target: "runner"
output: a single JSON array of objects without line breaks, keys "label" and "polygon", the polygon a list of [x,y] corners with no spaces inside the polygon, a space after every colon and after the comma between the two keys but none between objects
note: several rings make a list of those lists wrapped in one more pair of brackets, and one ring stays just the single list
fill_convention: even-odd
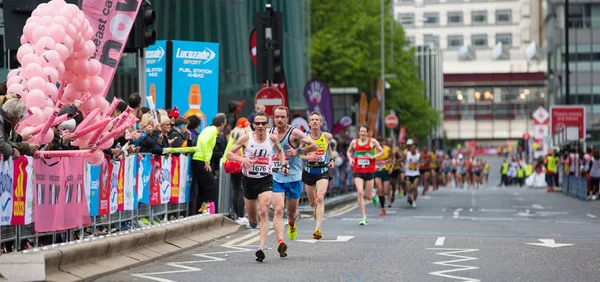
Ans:
[{"label": "runner", "polygon": [[455,176],[456,186],[458,188],[464,188],[464,185],[466,173],[466,164],[462,154],[459,154],[456,163],[456,172]]},{"label": "runner", "polygon": [[[286,161],[289,165],[289,175],[284,175],[276,172],[273,176],[274,181],[273,188],[273,200],[274,212],[273,225],[276,236],[278,240],[278,247],[287,248],[283,238],[284,226],[283,214],[284,212],[284,205],[287,209],[288,221],[288,236],[290,240],[294,240],[297,236],[296,221],[298,214],[298,209],[299,199],[302,193],[302,164],[301,155],[313,151],[317,148],[316,144],[305,134],[300,130],[289,125],[289,111],[287,107],[279,106],[274,109],[273,120],[275,127],[270,130],[270,133],[276,136],[285,152]],[[275,158],[273,168],[278,171],[280,159]]]},{"label": "runner", "polygon": [[316,221],[316,226],[313,235],[313,239],[322,239],[321,229],[324,212],[324,197],[327,191],[330,178],[329,174],[329,170],[334,168],[333,150],[330,146],[332,135],[326,132],[322,132],[321,127],[323,126],[322,115],[318,112],[312,112],[309,117],[309,121],[310,131],[306,134],[317,144],[317,150],[301,157],[304,160],[306,165],[302,174],[302,181],[306,186],[306,190],[310,205],[314,208],[313,215]]},{"label": "runner", "polygon": [[[385,208],[386,197],[389,195],[391,174],[393,170],[392,165],[395,161],[395,156],[391,152],[391,148],[387,144],[383,146],[383,153],[380,157],[376,158],[376,163],[375,184],[379,201],[381,208],[380,216],[385,216],[386,213]],[[378,140],[380,144],[384,143],[383,137]],[[387,206],[391,208],[391,203]]]},{"label": "runner", "polygon": [[358,128],[359,132],[359,138],[351,142],[347,152],[347,156],[349,161],[349,165],[353,167],[355,184],[358,195],[358,204],[363,217],[359,224],[360,225],[367,225],[367,221],[365,209],[364,197],[366,193],[367,200],[374,200],[373,194],[374,174],[376,170],[374,159],[381,156],[383,153],[383,149],[377,140],[369,137],[369,126],[366,124],[360,124]]},{"label": "runner", "polygon": [[[389,200],[390,206],[394,203],[395,199],[396,192],[398,191],[401,186],[399,181],[401,173],[401,164],[400,166],[402,152],[399,146],[393,146],[393,142],[392,138],[387,138],[387,145],[393,148],[392,150],[395,161],[393,163],[393,170],[391,176],[391,190],[389,194]],[[401,195],[401,193],[398,194]]]},{"label": "runner", "polygon": [[452,180],[452,176],[453,162],[450,158],[449,155],[446,154],[442,163],[443,179],[443,184],[447,185],[446,186],[446,187],[450,187]]},{"label": "runner", "polygon": [[[253,123],[254,131],[240,137],[237,142],[233,146],[226,156],[229,160],[241,162],[243,175],[242,180],[242,189],[244,193],[244,199],[249,222],[252,228],[256,228],[260,219],[260,244],[259,248],[256,252],[256,261],[262,262],[265,258],[264,248],[265,249],[269,226],[268,210],[272,199],[273,179],[271,169],[273,152],[275,149],[280,159],[284,159],[285,154],[278,141],[276,136],[267,133],[268,116],[261,112],[256,114]],[[287,245],[278,245],[278,251],[281,258],[286,256]],[[281,172],[286,175],[289,173],[287,164],[284,160],[281,166]],[[237,152],[243,148],[243,157],[232,152]]]},{"label": "runner", "polygon": [[438,189],[438,184],[439,168],[440,160],[438,159],[441,155],[438,152],[434,144],[430,153],[430,168],[431,178],[430,176],[431,181],[430,185],[434,186],[433,187],[433,191],[439,190]]},{"label": "runner", "polygon": [[414,208],[416,208],[416,202],[418,195],[418,189],[420,177],[420,173],[419,168],[423,166],[423,161],[420,154],[416,151],[416,145],[412,139],[408,139],[406,144],[410,147],[410,151],[406,153],[405,170],[405,186],[408,197],[407,198],[407,202]]},{"label": "runner", "polygon": [[422,195],[425,196],[428,191],[431,184],[431,178],[430,180],[431,172],[430,174],[431,168],[431,160],[432,155],[430,154],[427,146],[423,146],[423,147],[420,153],[421,159],[421,164],[419,168],[420,176],[420,181],[422,182],[423,188]]}]

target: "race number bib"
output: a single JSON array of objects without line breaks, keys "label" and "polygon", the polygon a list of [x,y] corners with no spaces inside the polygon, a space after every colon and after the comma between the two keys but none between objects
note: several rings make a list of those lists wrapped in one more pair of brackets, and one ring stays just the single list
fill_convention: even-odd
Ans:
[{"label": "race number bib", "polygon": [[364,157],[358,157],[357,159],[357,163],[358,167],[367,168],[370,166],[371,162],[372,161],[368,158]]},{"label": "race number bib", "polygon": [[[272,168],[275,170],[279,170],[281,167],[281,162],[277,154],[274,154],[272,157]],[[286,154],[285,157],[286,161],[288,160],[288,156]]]},{"label": "race number bib", "polygon": [[412,170],[417,170],[418,164],[417,162],[409,162],[409,169]]},{"label": "race number bib", "polygon": [[255,157],[250,159],[252,163],[252,165],[248,170],[249,172],[260,173],[270,173],[270,162],[269,158],[265,157]]},{"label": "race number bib", "polygon": [[379,170],[385,170],[386,168],[386,164],[388,163],[384,160],[379,160],[377,161],[376,162],[376,169]]}]

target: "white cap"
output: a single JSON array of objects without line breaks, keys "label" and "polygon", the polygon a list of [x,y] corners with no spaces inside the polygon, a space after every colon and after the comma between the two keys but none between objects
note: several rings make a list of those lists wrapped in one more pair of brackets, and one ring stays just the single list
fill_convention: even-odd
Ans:
[{"label": "white cap", "polygon": [[463,159],[463,154],[459,154],[458,157],[458,159]]},{"label": "white cap", "polygon": [[406,143],[406,145],[413,145],[414,143],[413,139],[408,139]]}]

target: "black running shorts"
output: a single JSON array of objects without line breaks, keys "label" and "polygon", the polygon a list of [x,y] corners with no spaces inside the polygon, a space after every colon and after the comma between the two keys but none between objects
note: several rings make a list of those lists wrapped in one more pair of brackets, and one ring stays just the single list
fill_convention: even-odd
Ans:
[{"label": "black running shorts", "polygon": [[320,174],[314,174],[304,171],[303,170],[302,177],[302,182],[307,185],[311,186],[315,186],[318,181],[322,179],[331,180],[331,177],[329,176],[329,172],[325,172]]},{"label": "black running shorts", "polygon": [[375,173],[355,173],[353,174],[354,178],[360,178],[364,180],[365,181],[373,180],[375,177]]},{"label": "black running shorts", "polygon": [[258,197],[258,195],[264,192],[269,192],[273,190],[273,180],[272,175],[268,175],[268,176],[260,178],[251,178],[244,176],[242,178],[242,190],[246,199],[252,200],[256,200]]}]

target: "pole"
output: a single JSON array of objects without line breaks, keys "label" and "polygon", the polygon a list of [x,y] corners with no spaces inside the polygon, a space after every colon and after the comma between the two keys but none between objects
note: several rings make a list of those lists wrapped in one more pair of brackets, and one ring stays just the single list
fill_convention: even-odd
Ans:
[{"label": "pole", "polygon": [[[146,99],[145,99],[147,95],[146,86],[146,57],[145,50],[146,49],[142,48],[138,50],[138,76],[139,78],[138,83],[139,93],[142,98],[143,103],[146,104]],[[170,106],[170,102],[166,101],[165,102]],[[156,101],[153,102],[156,104]]]},{"label": "pole", "polygon": [[566,86],[565,84],[566,89],[565,96],[565,104],[569,105],[570,103],[570,81],[569,58],[569,0],[565,0],[564,14],[565,20],[565,65],[566,63],[565,70],[565,78]]},{"label": "pole", "polygon": [[381,110],[380,108],[381,115],[381,119],[380,123],[382,128],[381,133],[382,138],[385,138],[385,131],[386,131],[384,123],[385,123],[385,65],[385,49],[384,32],[385,26],[384,28],[385,10],[385,0],[381,0],[381,98],[382,96],[381,105]]}]

